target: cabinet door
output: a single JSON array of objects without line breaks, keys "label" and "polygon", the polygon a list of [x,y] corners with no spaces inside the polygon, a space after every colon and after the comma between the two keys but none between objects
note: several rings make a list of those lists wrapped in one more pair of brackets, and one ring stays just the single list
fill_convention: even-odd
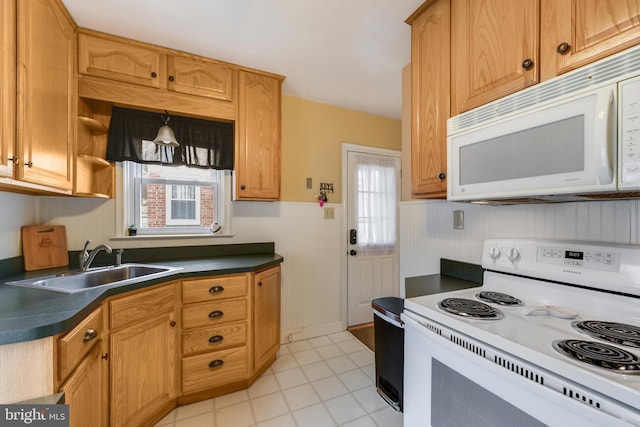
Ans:
[{"label": "cabinet door", "polygon": [[267,363],[274,358],[279,348],[280,340],[280,267],[277,266],[256,274],[254,279],[253,294],[253,306],[254,310],[253,325],[254,353],[254,372],[260,370]]},{"label": "cabinet door", "polygon": [[539,0],[452,0],[452,33],[452,108],[455,115],[537,83],[539,78],[538,54],[539,36]]},{"label": "cabinet door", "polygon": [[541,45],[542,79],[547,79],[574,69],[623,50],[640,42],[640,0],[542,0],[541,8],[542,18]]},{"label": "cabinet door", "polygon": [[4,0],[0,6],[0,44],[2,49],[0,53],[0,176],[13,177],[13,155],[15,147],[15,142],[16,84],[16,8],[15,0]]},{"label": "cabinet door", "polygon": [[107,426],[107,400],[105,384],[103,376],[106,361],[101,358],[101,342],[99,342],[83,360],[65,383],[60,387],[60,391],[65,393],[65,403],[69,405],[70,427],[78,427],[94,426],[98,427]]},{"label": "cabinet door", "polygon": [[111,426],[137,426],[150,419],[173,402],[177,395],[177,359],[176,355],[177,331],[174,318],[174,311],[157,315],[150,319],[112,333],[110,337],[111,365]]},{"label": "cabinet door", "polygon": [[160,66],[161,56],[159,51],[133,43],[125,43],[107,38],[103,38],[85,34],[78,34],[78,69],[79,73],[128,83],[132,83],[156,88],[160,87],[161,73]]},{"label": "cabinet door", "polygon": [[29,182],[68,190],[72,189],[72,170],[73,126],[75,122],[73,67],[74,52],[73,47],[74,28],[69,18],[58,1],[42,0],[18,1],[18,133],[20,149],[19,154],[20,164],[17,178]]},{"label": "cabinet door", "polygon": [[237,125],[237,137],[235,177],[235,198],[239,200],[278,200],[280,196],[280,152],[281,80],[274,78],[243,71],[239,71],[239,109]]},{"label": "cabinet door", "polygon": [[219,99],[228,101],[232,100],[233,77],[234,73],[232,69],[222,64],[193,57],[168,56],[168,89],[177,92]]},{"label": "cabinet door", "polygon": [[436,0],[430,4],[428,8],[420,13],[411,23],[411,53],[412,59],[411,98],[411,174],[412,194],[416,197],[446,197],[446,178],[447,168],[446,145],[446,122],[449,117],[450,107],[449,84],[450,66],[450,15],[449,2],[445,0]]}]

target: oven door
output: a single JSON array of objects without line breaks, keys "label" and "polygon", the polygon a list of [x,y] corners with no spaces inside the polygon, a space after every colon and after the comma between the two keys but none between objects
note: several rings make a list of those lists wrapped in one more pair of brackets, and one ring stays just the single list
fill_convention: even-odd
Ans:
[{"label": "oven door", "polygon": [[[518,366],[508,365],[511,370],[485,359],[482,348],[473,344],[473,340],[454,343],[433,331],[439,328],[438,324],[430,321],[424,322],[421,317],[405,311],[401,316],[405,324],[404,410],[404,427],[424,426],[439,427],[492,427],[575,426],[588,427],[640,425],[628,422],[591,407],[586,404],[536,383],[537,376],[529,373],[526,362],[518,361]],[[538,371],[547,372],[535,367],[531,367]]]}]

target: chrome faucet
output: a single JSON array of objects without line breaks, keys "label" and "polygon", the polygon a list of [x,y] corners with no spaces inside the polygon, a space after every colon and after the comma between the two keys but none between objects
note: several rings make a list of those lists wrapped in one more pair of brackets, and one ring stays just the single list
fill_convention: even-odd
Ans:
[{"label": "chrome faucet", "polygon": [[113,249],[107,245],[101,245],[97,246],[89,253],[87,249],[89,244],[91,243],[91,240],[86,240],[85,244],[83,249],[79,255],[79,266],[82,271],[87,271],[94,259],[97,254],[100,250],[104,250],[106,253],[111,254]]}]

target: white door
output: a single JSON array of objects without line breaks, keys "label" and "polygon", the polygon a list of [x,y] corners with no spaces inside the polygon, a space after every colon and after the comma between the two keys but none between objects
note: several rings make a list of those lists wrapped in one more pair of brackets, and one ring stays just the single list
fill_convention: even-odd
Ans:
[{"label": "white door", "polygon": [[346,151],[347,179],[346,223],[347,255],[347,297],[348,325],[352,326],[373,321],[372,300],[380,297],[397,296],[399,292],[398,226],[397,221],[400,190],[400,153],[395,151],[349,146]]}]

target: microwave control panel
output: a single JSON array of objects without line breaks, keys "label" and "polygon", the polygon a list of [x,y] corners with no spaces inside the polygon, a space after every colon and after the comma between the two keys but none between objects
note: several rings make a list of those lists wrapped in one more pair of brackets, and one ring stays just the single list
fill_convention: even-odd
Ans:
[{"label": "microwave control panel", "polygon": [[619,131],[620,157],[619,161],[621,174],[620,181],[621,186],[628,189],[634,187],[640,188],[640,78],[633,78],[620,83],[619,88],[619,110],[620,114],[619,118],[620,122]]}]

